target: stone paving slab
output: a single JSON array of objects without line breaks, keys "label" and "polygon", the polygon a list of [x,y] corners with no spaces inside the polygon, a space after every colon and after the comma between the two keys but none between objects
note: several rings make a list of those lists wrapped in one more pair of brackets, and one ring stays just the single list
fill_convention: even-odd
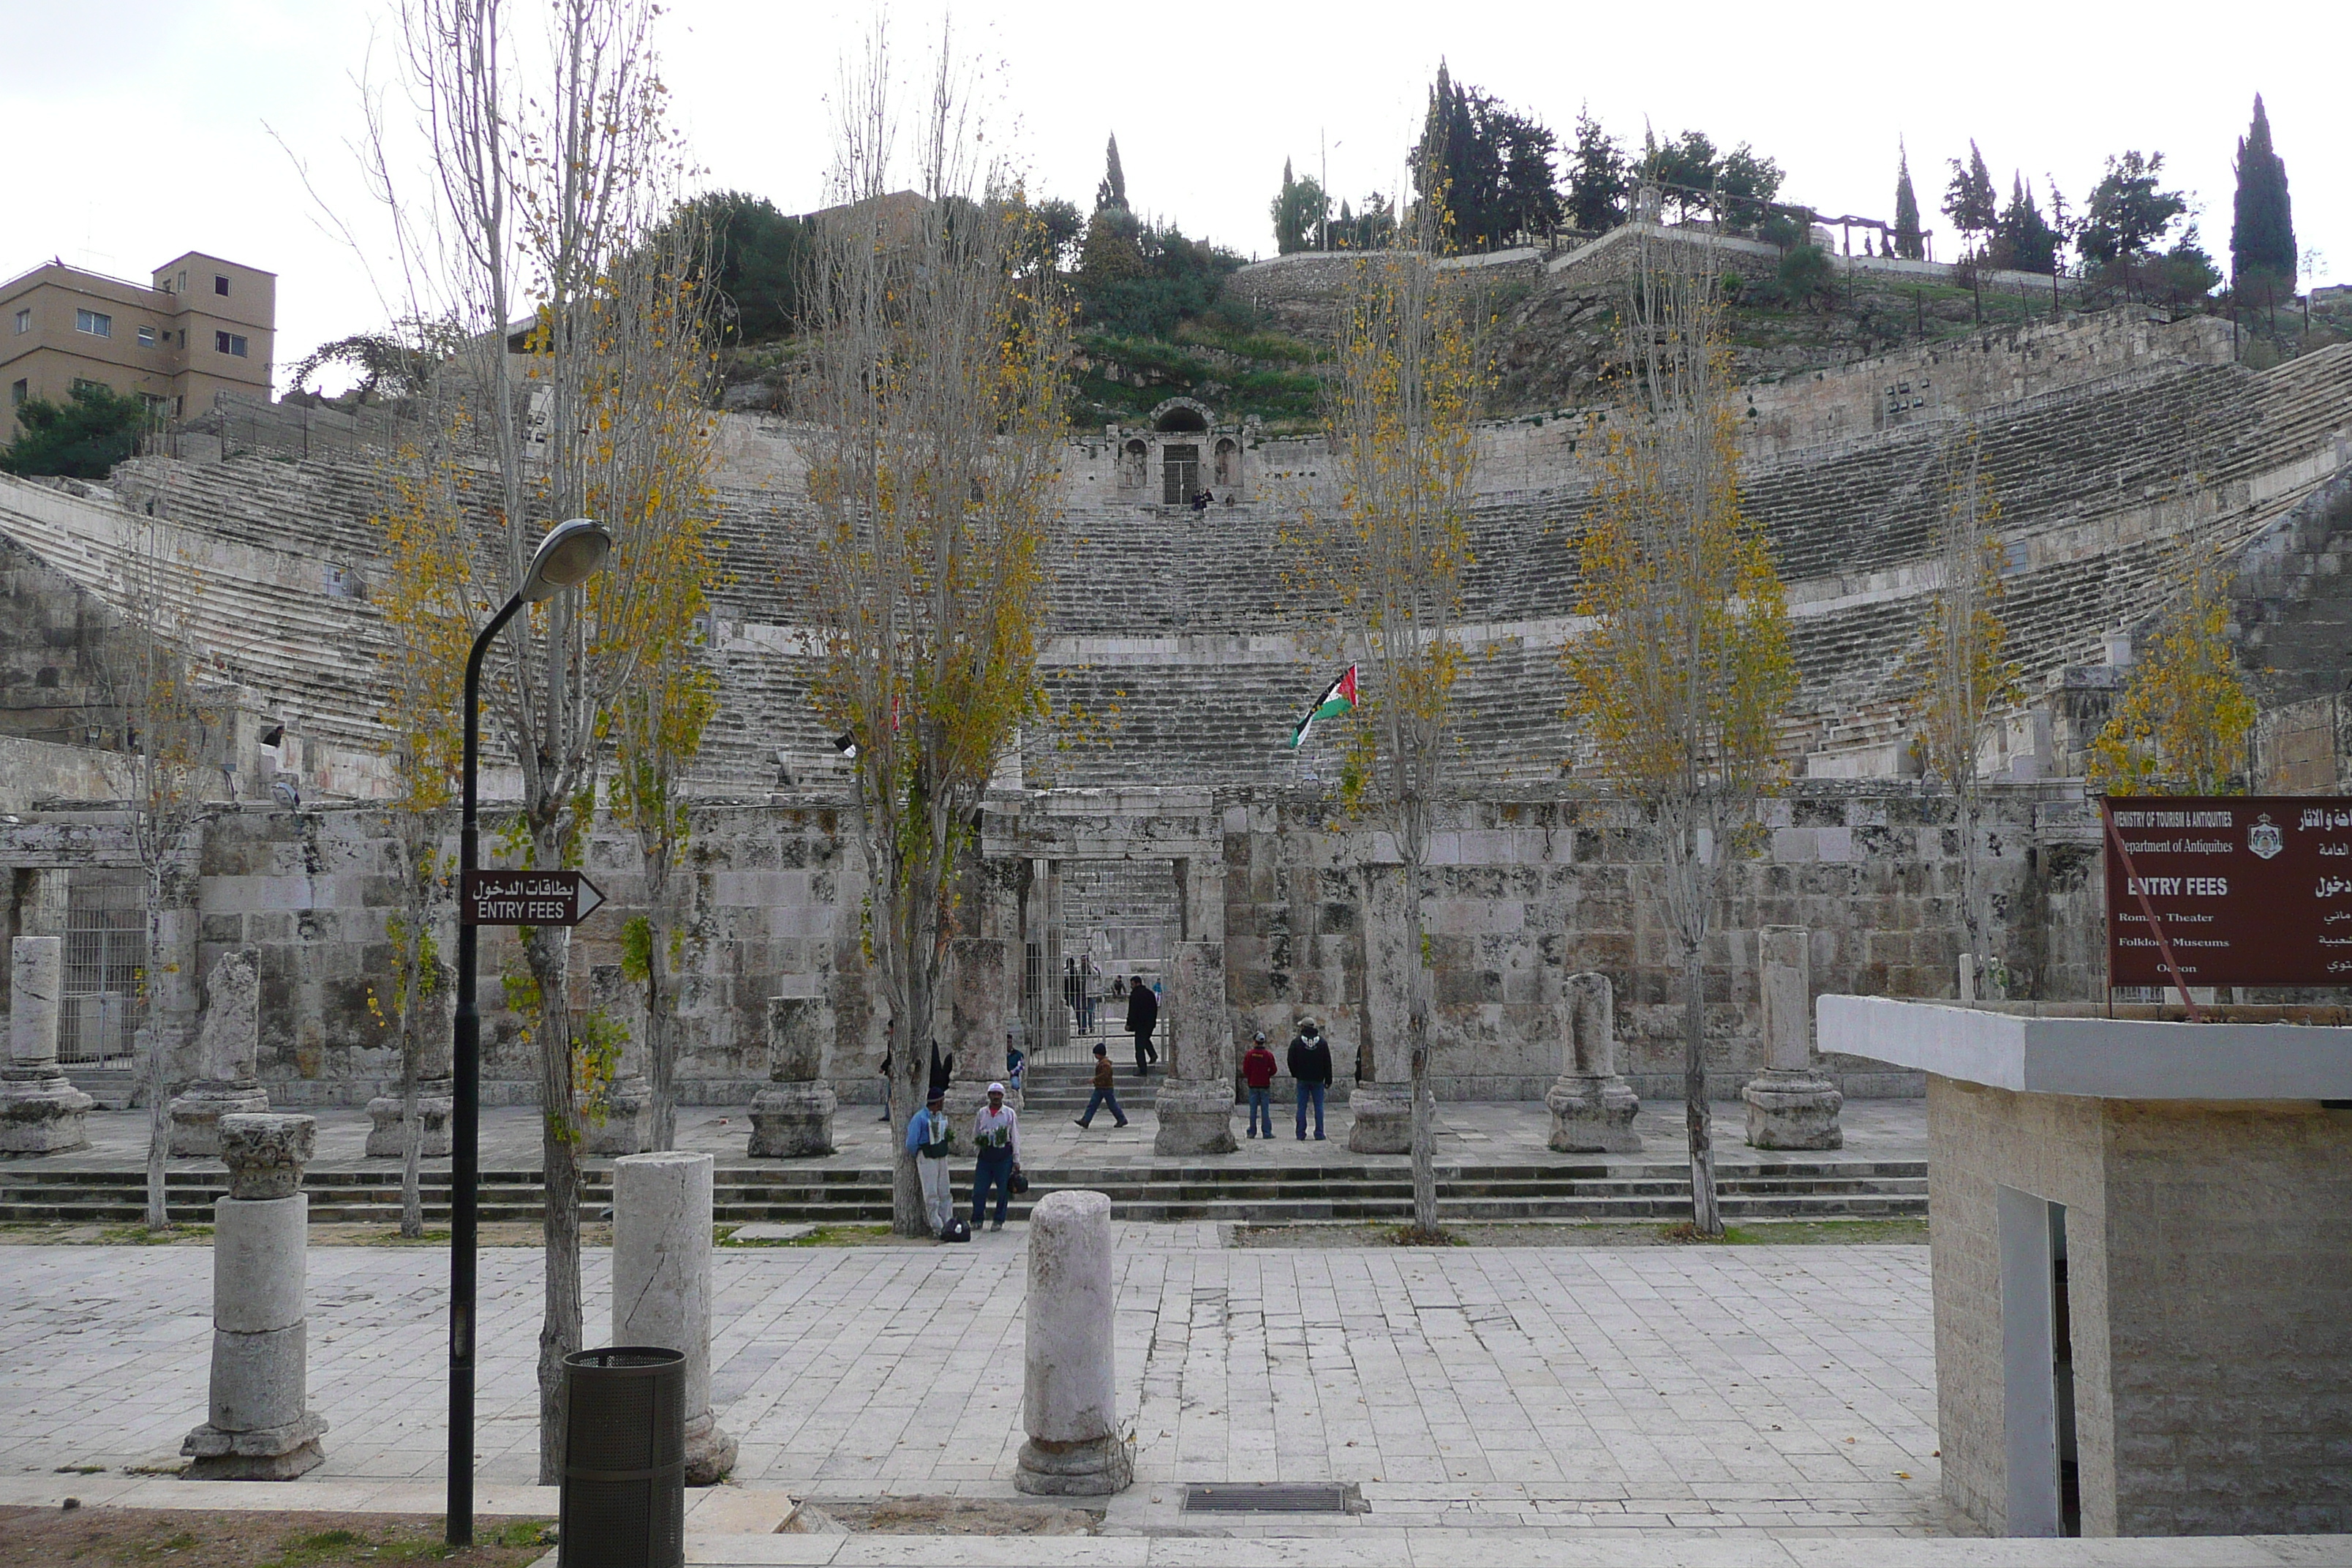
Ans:
[{"label": "stone paving slab", "polygon": [[[1360,1481],[1373,1510],[1334,1530],[1384,1523],[1459,1529],[1930,1531],[1939,1527],[1927,1249],[1910,1246],[1612,1249],[1485,1248],[1243,1251],[1220,1247],[1215,1226],[1119,1224],[1118,1310],[1120,1406],[1133,1425],[1141,1484],[1115,1505],[1122,1529],[1181,1529],[1181,1483],[1227,1480]],[[713,1400],[742,1447],[735,1478],[754,1489],[845,1498],[896,1493],[1010,1496],[1021,1402],[1023,1226],[960,1246],[748,1249],[717,1258]],[[0,1247],[11,1290],[0,1303],[0,1340],[18,1352],[0,1366],[0,1474],[61,1485],[56,1467],[168,1465],[204,1411],[209,1337],[209,1248]],[[312,1404],[330,1422],[326,1464],[301,1483],[430,1483],[442,1473],[446,1276],[437,1252],[335,1247],[309,1254]],[[480,1476],[488,1486],[534,1480],[539,1254],[518,1247],[481,1255]],[[609,1320],[609,1254],[592,1250],[584,1267],[591,1342]],[[1231,1528],[1297,1535],[1302,1525],[1243,1521]]]},{"label": "stone paving slab", "polygon": [[[782,1536],[720,1538],[688,1536],[687,1562],[701,1568],[929,1568],[949,1561],[979,1568],[2337,1568],[2352,1563],[2352,1536],[2168,1538],[2039,1541],[1802,1539],[1697,1540],[1677,1535],[1553,1540],[1483,1531],[1367,1530],[1344,1540],[1235,1541],[1168,1538],[942,1539],[931,1536]],[[557,1568],[553,1553],[536,1568]]]},{"label": "stone paving slab", "polygon": [[[1404,1168],[1406,1157],[1357,1155],[1345,1148],[1352,1117],[1344,1105],[1328,1108],[1324,1142],[1296,1140],[1287,1111],[1277,1118],[1278,1136],[1269,1142],[1242,1139],[1244,1115],[1235,1111],[1237,1152],[1224,1157],[1154,1154],[1150,1089],[1128,1105],[1129,1127],[1114,1131],[1106,1112],[1092,1129],[1079,1129],[1066,1113],[1041,1112],[1024,1117],[1024,1162],[1035,1168],[1307,1168],[1339,1164]],[[1446,1102],[1439,1106],[1437,1159],[1441,1164],[1563,1164],[1624,1170],[1685,1160],[1681,1101],[1647,1102],[1635,1123],[1645,1147],[1636,1154],[1558,1154],[1546,1146],[1550,1120],[1541,1102]],[[1849,1100],[1844,1111],[1845,1150],[1820,1153],[1758,1152],[1742,1143],[1745,1107],[1730,1101],[1713,1104],[1719,1169],[1790,1162],[1919,1162],[1928,1156],[1924,1100]],[[871,1106],[844,1106],[835,1121],[836,1153],[812,1160],[751,1160],[745,1151],[751,1126],[746,1110],[680,1107],[677,1146],[714,1155],[721,1165],[774,1170],[874,1169],[888,1165],[896,1141]],[[143,1170],[149,1133],[146,1111],[89,1113],[90,1146],[80,1151],[6,1163],[9,1170]],[[362,1110],[318,1108],[302,1110],[319,1121],[313,1172],[398,1170],[399,1161],[367,1159],[363,1152],[370,1121]],[[481,1160],[484,1170],[536,1170],[540,1163],[540,1118],[531,1108],[491,1108],[482,1112]],[[187,1158],[169,1161],[172,1170],[220,1172],[218,1161]],[[426,1169],[446,1171],[448,1159],[425,1161]],[[610,1160],[589,1159],[591,1168],[609,1168]]]}]

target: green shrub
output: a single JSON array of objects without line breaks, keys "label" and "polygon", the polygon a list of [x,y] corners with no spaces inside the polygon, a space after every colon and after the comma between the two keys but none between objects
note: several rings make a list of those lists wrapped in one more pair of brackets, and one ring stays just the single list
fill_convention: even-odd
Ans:
[{"label": "green shrub", "polygon": [[74,385],[68,402],[62,405],[35,396],[14,409],[20,431],[7,447],[0,450],[0,469],[25,477],[57,476],[103,481],[115,465],[133,455],[149,418],[145,405],[136,396],[117,395],[104,385],[85,382]]}]

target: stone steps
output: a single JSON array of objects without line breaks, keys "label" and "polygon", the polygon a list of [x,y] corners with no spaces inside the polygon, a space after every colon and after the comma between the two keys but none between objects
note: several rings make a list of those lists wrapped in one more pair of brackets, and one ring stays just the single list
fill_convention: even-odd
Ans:
[{"label": "stone steps", "polygon": [[[1411,1175],[1402,1162],[1367,1163],[1339,1157],[1313,1167],[1248,1166],[1245,1145],[1233,1164],[1073,1166],[1033,1169],[1033,1192],[1013,1205],[1021,1215],[1051,1190],[1081,1187],[1108,1193],[1118,1217],[1136,1220],[1388,1219],[1410,1214]],[[1464,1165],[1439,1169],[1440,1212],[1457,1219],[1640,1219],[1687,1217],[1687,1168],[1662,1161],[1639,1164]],[[1728,1164],[1718,1174],[1724,1211],[1734,1217],[1916,1216],[1927,1211],[1925,1163],[1827,1159]],[[721,1224],[772,1220],[842,1223],[888,1219],[892,1174],[882,1169],[722,1166],[714,1185],[714,1215]],[[144,1177],[138,1172],[0,1171],[0,1222],[135,1223],[143,1214]],[[396,1224],[400,1211],[397,1172],[322,1172],[314,1168],[304,1178],[314,1223]],[[538,1172],[486,1173],[478,1208],[484,1223],[529,1222],[541,1217]],[[225,1176],[182,1171],[168,1182],[169,1207],[175,1221],[203,1223],[225,1189]],[[583,1184],[583,1217],[603,1218],[611,1203],[610,1170],[591,1170]],[[427,1223],[447,1223],[448,1173],[431,1170],[422,1179]],[[969,1195],[969,1170],[957,1169],[958,1193]]]}]

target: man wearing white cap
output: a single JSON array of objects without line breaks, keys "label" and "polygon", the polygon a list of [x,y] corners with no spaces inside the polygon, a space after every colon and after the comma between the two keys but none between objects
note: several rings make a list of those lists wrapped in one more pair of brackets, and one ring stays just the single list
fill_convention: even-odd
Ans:
[{"label": "man wearing white cap", "polygon": [[1019,1162],[1020,1137],[1017,1111],[1004,1102],[1004,1084],[993,1081],[988,1086],[986,1104],[976,1114],[973,1137],[978,1152],[978,1163],[974,1178],[971,1225],[976,1231],[982,1224],[984,1205],[992,1187],[995,1188],[996,1203],[992,1229],[1002,1231],[1011,1194],[1012,1179]]}]

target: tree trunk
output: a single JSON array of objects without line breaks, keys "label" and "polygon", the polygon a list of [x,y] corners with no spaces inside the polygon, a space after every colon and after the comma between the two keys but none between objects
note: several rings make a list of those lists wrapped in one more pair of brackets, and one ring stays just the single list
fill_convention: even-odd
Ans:
[{"label": "tree trunk", "polygon": [[675,1096],[676,1037],[675,1018],[675,987],[663,984],[669,941],[668,921],[661,914],[662,896],[658,884],[650,893],[654,909],[649,918],[646,1028],[647,1069],[652,1096],[651,1150],[663,1152],[675,1149],[677,1121]]},{"label": "tree trunk", "polygon": [[1430,1036],[1429,978],[1423,959],[1424,942],[1418,867],[1405,867],[1410,939],[1409,1069],[1412,1094],[1409,1131],[1414,1227],[1426,1237],[1439,1229],[1433,1163],[1434,1099],[1429,1071],[1432,1050]]},{"label": "tree trunk", "polygon": [[422,1010],[421,985],[413,978],[404,1022],[402,1092],[403,1152],[400,1235],[406,1239],[420,1239],[424,1234],[421,1192],[421,1152],[423,1141],[419,1103],[418,1061],[421,1046],[417,1037]]},{"label": "tree trunk", "polygon": [[893,1234],[912,1237],[932,1235],[916,1157],[906,1147],[905,1133],[913,1115],[926,1104],[929,1079],[932,1031],[930,1025],[931,991],[921,976],[922,957],[914,954],[908,962],[915,971],[908,1019],[891,1018],[888,1032],[893,1069],[894,1187]]},{"label": "tree trunk", "polygon": [[560,1484],[563,1464],[562,1360],[582,1347],[583,1321],[581,1268],[579,1154],[583,1137],[573,1085],[573,1051],[568,1007],[568,928],[541,927],[533,929],[525,944],[526,961],[540,991],[539,1033],[542,1119],[544,1304],[537,1367],[540,1391],[540,1485]]},{"label": "tree trunk", "polygon": [[146,1226],[151,1229],[163,1229],[169,1225],[165,1163],[169,1135],[169,1079],[167,1067],[168,1047],[163,1033],[151,1015],[148,1034],[147,1090],[151,1107],[150,1139],[146,1164]]},{"label": "tree trunk", "polygon": [[161,904],[163,879],[158,870],[152,870],[148,879],[147,942],[149,1011],[146,1030],[148,1038],[147,1087],[150,1102],[150,1140],[146,1163],[146,1226],[152,1230],[168,1227],[166,1159],[169,1137],[169,1038],[155,1001],[162,989],[151,980],[161,973],[162,946]]},{"label": "tree trunk", "polygon": [[1716,1186],[1704,1047],[1704,1016],[1705,993],[1702,944],[1691,944],[1685,948],[1684,973],[1685,998],[1685,1116],[1690,1163],[1694,1230],[1702,1237],[1718,1239],[1724,1232]]}]

